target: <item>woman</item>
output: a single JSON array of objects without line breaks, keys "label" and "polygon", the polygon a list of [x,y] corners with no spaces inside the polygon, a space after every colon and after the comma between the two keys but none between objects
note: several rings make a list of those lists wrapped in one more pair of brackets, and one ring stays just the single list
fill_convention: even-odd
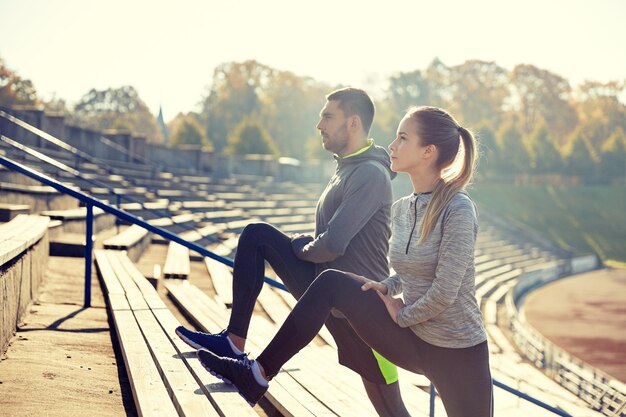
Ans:
[{"label": "woman", "polygon": [[[449,417],[468,416],[479,417],[492,415],[492,382],[489,367],[489,355],[485,332],[474,293],[474,249],[477,231],[476,209],[473,203],[463,190],[472,178],[476,156],[475,142],[471,132],[461,126],[444,110],[432,107],[419,107],[409,111],[399,125],[396,138],[391,145],[391,170],[409,174],[415,193],[395,202],[392,208],[392,239],[390,249],[390,262],[397,274],[379,283],[353,274],[332,270],[322,272],[303,295],[272,341],[256,360],[223,358],[203,350],[198,351],[199,360],[210,372],[235,385],[250,404],[256,403],[267,389],[269,381],[289,359],[314,338],[332,309],[340,311],[363,340],[373,349],[400,367],[427,376],[436,386]],[[460,169],[453,168],[462,143]],[[404,300],[392,297],[402,292]]]}]

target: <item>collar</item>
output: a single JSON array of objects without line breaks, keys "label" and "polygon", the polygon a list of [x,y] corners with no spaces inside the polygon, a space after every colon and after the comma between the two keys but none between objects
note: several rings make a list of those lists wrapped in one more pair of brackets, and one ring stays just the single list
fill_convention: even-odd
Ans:
[{"label": "collar", "polygon": [[367,144],[366,146],[353,153],[343,157],[339,157],[337,158],[344,159],[345,159],[359,155],[363,153],[373,146],[374,142],[374,140],[370,138],[369,140],[368,138]]}]

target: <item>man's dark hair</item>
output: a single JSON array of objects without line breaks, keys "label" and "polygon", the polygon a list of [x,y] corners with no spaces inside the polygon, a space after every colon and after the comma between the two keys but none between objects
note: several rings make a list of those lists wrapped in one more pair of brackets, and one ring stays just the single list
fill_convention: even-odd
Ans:
[{"label": "man's dark hair", "polygon": [[375,107],[370,97],[364,90],[350,87],[340,89],[336,90],[327,95],[326,98],[329,101],[337,101],[339,107],[344,113],[346,117],[357,115],[360,117],[364,131],[368,134],[375,114]]}]

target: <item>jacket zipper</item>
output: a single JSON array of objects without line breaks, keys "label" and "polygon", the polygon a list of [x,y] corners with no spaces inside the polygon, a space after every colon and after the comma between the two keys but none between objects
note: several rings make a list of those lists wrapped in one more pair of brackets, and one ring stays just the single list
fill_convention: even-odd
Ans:
[{"label": "jacket zipper", "polygon": [[409,247],[411,242],[413,233],[416,226],[417,218],[417,202],[419,198],[419,196],[417,196],[417,197],[413,203],[414,211],[414,220],[409,239],[406,247],[405,254],[408,254]]}]

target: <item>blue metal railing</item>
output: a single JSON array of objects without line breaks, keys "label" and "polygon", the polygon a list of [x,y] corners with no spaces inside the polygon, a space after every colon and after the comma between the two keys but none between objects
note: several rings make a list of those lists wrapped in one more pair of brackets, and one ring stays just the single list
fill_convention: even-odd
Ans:
[{"label": "blue metal railing", "polygon": [[[36,158],[78,178],[88,183],[97,187],[105,188],[110,194],[116,198],[116,205],[120,208],[122,200],[133,203],[141,204],[143,210],[157,217],[170,217],[169,211],[162,211],[158,209],[152,209],[148,208],[139,200],[130,196],[120,194],[116,192],[115,188],[96,180],[85,177],[81,172],[49,157],[39,152],[24,145],[20,144],[12,139],[0,134],[0,141],[4,142],[15,148]],[[188,231],[195,231],[195,227],[190,227],[183,224],[178,226]],[[206,235],[202,238],[216,243],[219,240]]]},{"label": "blue metal railing", "polygon": [[[2,156],[0,156],[0,164],[54,188],[60,192],[71,196],[79,200],[85,204],[89,215],[90,210],[95,206],[128,222],[142,227],[153,233],[157,234],[167,239],[175,242],[197,252],[202,256],[209,257],[231,267],[235,266],[232,259],[218,255],[199,245],[181,238],[175,234],[157,226],[152,225],[142,219],[81,192],[73,189],[48,176],[42,174],[30,168]],[[88,295],[90,290],[87,287],[87,281],[91,281],[91,266],[92,254],[86,250],[86,261],[85,282],[85,294]],[[93,212],[87,220],[87,228],[88,234],[86,237],[87,246],[89,247],[94,235],[88,233],[93,231],[89,225],[93,219]],[[265,281],[278,288],[286,290],[286,287],[281,283],[268,277],[264,277]],[[90,298],[85,298],[85,307],[90,306]]]},{"label": "blue metal railing", "polygon": [[[93,206],[97,207],[124,220],[142,227],[167,239],[171,240],[197,252],[202,255],[208,257],[232,267],[235,263],[232,259],[218,255],[195,243],[189,242],[166,230],[156,226],[151,225],[143,220],[124,211],[111,206],[88,195],[70,188],[59,182],[30,168],[0,155],[0,164],[54,188],[63,193],[78,199],[87,206],[87,223],[85,260],[85,307],[89,307],[91,298],[91,284],[93,220]],[[572,417],[571,415],[504,384],[496,380],[493,380],[494,385],[552,412],[557,415],[564,417]],[[430,416],[434,417],[436,391],[431,384],[430,393]],[[288,290],[284,285],[266,276],[264,280],[271,285],[286,291]]]},{"label": "blue metal railing", "polygon": [[[87,211],[86,225],[85,272],[85,307],[89,307],[91,298],[91,278],[93,239],[93,207],[95,206],[132,224],[138,225],[169,240],[173,241],[199,253],[229,266],[233,267],[235,263],[232,259],[218,255],[195,243],[189,242],[166,230],[156,226],[151,225],[144,220],[122,210],[118,209],[79,191],[73,190],[56,180],[0,155],[0,164],[23,174],[52,187],[63,193],[78,199],[86,205]],[[565,412],[494,379],[492,384],[502,389],[562,417],[573,417]],[[71,152],[73,151],[80,152],[56,138],[0,110],[0,115],[7,118],[34,133],[47,135],[54,143]],[[435,404],[436,392],[435,387],[431,383],[430,390],[430,417],[435,417]],[[268,277],[264,277],[264,281],[275,287],[288,291],[283,284]],[[95,159],[85,153],[87,160]]]}]

